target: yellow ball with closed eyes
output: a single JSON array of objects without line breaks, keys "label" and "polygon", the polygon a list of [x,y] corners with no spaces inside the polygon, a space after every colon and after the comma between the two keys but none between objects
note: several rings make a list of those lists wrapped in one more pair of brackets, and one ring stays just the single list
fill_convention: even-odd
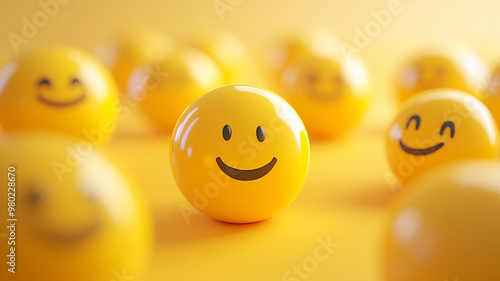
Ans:
[{"label": "yellow ball with closed eyes", "polygon": [[[152,246],[152,229],[151,220],[139,189],[112,163],[91,147],[88,143],[64,136],[30,132],[7,134],[0,141],[0,166],[2,170],[0,200],[2,227],[0,234],[7,234],[10,240],[2,238],[0,242],[2,270],[0,272],[0,280],[24,281],[29,280],[73,281],[104,280],[111,280],[134,276],[139,280],[143,277],[151,254]],[[13,268],[14,273],[9,272],[7,268]],[[13,226],[7,230],[6,224]]]},{"label": "yellow ball with closed eyes", "polygon": [[205,94],[192,103],[184,112],[177,123],[173,133],[170,151],[172,173],[178,187],[188,201],[197,209],[218,220],[235,223],[249,223],[267,219],[290,204],[298,194],[301,189],[308,171],[309,163],[309,140],[303,124],[293,108],[277,95],[261,88],[243,85],[227,85],[215,89]]},{"label": "yellow ball with closed eyes", "polygon": [[443,89],[437,89],[424,92],[407,101],[403,106],[389,128],[386,139],[386,146],[387,158],[392,170],[400,182],[445,163],[468,159],[495,159],[498,151],[498,131],[495,121],[485,105],[472,95],[457,90]]},{"label": "yellow ball with closed eyes", "polygon": [[90,141],[95,145],[107,140],[114,129],[118,99],[117,88],[109,72],[98,62],[90,56],[80,50],[69,47],[46,47],[25,54],[6,65],[0,73],[0,126],[7,132],[33,129],[55,131]]}]

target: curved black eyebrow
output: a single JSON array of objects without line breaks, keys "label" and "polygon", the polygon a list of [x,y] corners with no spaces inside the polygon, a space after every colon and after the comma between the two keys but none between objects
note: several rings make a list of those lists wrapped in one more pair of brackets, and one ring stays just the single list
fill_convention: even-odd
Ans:
[{"label": "curved black eyebrow", "polygon": [[406,128],[408,128],[412,120],[415,120],[416,124],[415,128],[417,129],[415,130],[418,130],[420,125],[420,117],[418,115],[414,115],[410,117],[406,125]]},{"label": "curved black eyebrow", "polygon": [[71,84],[73,85],[79,83],[77,84],[81,84],[80,80],[76,78],[74,78],[73,80],[72,78]]},{"label": "curved black eyebrow", "polygon": [[455,127],[454,123],[450,121],[445,121],[441,127],[440,131],[440,135],[443,135],[444,132],[447,127],[451,128],[450,129],[450,134],[451,138],[453,138],[455,133]]},{"label": "curved black eyebrow", "polygon": [[41,79],[38,83],[39,87],[40,86],[44,85],[51,86],[51,84],[49,80],[45,78]]}]

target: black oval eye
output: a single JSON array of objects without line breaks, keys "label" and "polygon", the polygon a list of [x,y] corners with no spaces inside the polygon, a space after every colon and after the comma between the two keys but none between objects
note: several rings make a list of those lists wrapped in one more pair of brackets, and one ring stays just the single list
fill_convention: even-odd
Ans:
[{"label": "black oval eye", "polygon": [[418,130],[420,125],[420,117],[418,115],[414,115],[410,117],[406,125],[406,128],[408,128],[412,120],[415,120],[416,124],[415,126],[416,130]]},{"label": "black oval eye", "polygon": [[28,195],[28,200],[29,200],[31,204],[35,205],[39,205],[42,201],[42,197],[40,192],[35,190],[31,191],[30,191]]},{"label": "black oval eye", "polygon": [[339,76],[334,76],[333,80],[336,84],[341,85],[345,82],[344,81],[343,77]]},{"label": "black oval eye", "polygon": [[80,80],[76,78],[74,78],[73,80],[72,78],[71,84],[73,85],[77,84],[81,84]]},{"label": "black oval eye", "polygon": [[263,142],[265,139],[265,131],[263,127],[262,126],[258,126],[256,131],[257,139],[261,142]]},{"label": "black oval eye", "polygon": [[231,137],[232,135],[232,131],[230,126],[229,125],[225,125],[223,128],[222,133],[224,140],[228,141]]},{"label": "black oval eye", "polygon": [[450,129],[450,134],[451,138],[453,138],[455,133],[455,128],[454,123],[450,121],[445,121],[441,127],[440,131],[440,135],[443,135],[444,132],[447,127],[451,128]]},{"label": "black oval eye", "polygon": [[316,74],[312,73],[308,75],[307,78],[308,82],[312,84],[316,82],[318,80],[318,76]]},{"label": "black oval eye", "polygon": [[51,84],[49,80],[44,78],[45,79],[41,79],[38,84],[40,86],[44,86],[42,85],[49,86],[50,88]]}]

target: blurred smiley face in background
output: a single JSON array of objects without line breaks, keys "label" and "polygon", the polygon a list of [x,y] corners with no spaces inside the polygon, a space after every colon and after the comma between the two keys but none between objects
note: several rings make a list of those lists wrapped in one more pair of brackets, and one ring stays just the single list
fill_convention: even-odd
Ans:
[{"label": "blurred smiley face in background", "polygon": [[279,82],[282,95],[298,112],[311,136],[319,138],[334,138],[344,135],[359,123],[366,110],[372,95],[368,74],[363,62],[353,53],[347,59],[340,54],[336,56],[319,57],[313,56],[305,56],[289,63],[284,69]]},{"label": "blurred smiley face in background", "polygon": [[468,159],[496,159],[498,151],[498,129],[492,116],[483,103],[473,96],[457,90],[443,89],[437,89],[424,92],[407,101],[403,106],[389,128],[386,139],[386,150],[389,163],[396,176],[402,180],[408,179],[445,163]]},{"label": "blurred smiley face in background", "polygon": [[400,73],[397,80],[398,98],[401,103],[409,98],[423,91],[436,88],[448,88],[460,90],[479,97],[481,86],[488,77],[488,73],[487,68],[481,60],[470,50],[456,47],[448,49],[444,51],[435,50],[424,53],[407,64]]},{"label": "blurred smiley face in background", "polygon": [[190,48],[186,48],[172,53],[159,62],[142,67],[137,68],[130,77],[128,88],[128,93],[131,97],[140,101],[139,105],[150,119],[160,128],[165,132],[170,133],[174,127],[179,117],[187,106],[198,97],[207,91],[216,87],[223,83],[223,75],[220,69],[214,61],[206,54],[198,50]]},{"label": "blurred smiley face in background", "polygon": [[[0,140],[0,166],[7,172],[8,167],[14,167],[15,189],[8,192],[15,193],[16,242],[8,247],[16,247],[17,270],[15,274],[8,272],[5,267],[10,258],[3,254],[0,259],[3,265],[0,276],[2,280],[91,280],[112,280],[116,274],[123,274],[124,270],[128,275],[142,278],[148,262],[152,246],[151,221],[141,196],[136,187],[110,162],[96,151],[84,155],[76,153],[82,149],[78,140],[56,135],[37,133],[19,133],[6,136]],[[0,216],[5,223],[9,217],[6,208]],[[7,188],[0,196],[1,202],[7,202]],[[9,181],[6,176],[1,179],[2,185],[7,187]]]},{"label": "blurred smiley face in background", "polygon": [[112,77],[106,69],[94,59],[77,49],[66,47],[46,47],[23,55],[6,65],[0,73],[0,125],[7,132],[33,129],[55,131],[70,135],[82,139],[88,138],[93,132],[98,131],[98,137],[91,138],[96,144],[108,139],[114,128],[116,116],[117,96],[117,89]]},{"label": "blurred smiley face in background", "polygon": [[173,133],[170,152],[172,172],[179,189],[187,200],[200,211],[218,220],[235,223],[249,223],[267,219],[290,204],[300,192],[309,168],[309,143],[306,131],[300,119],[292,108],[280,97],[264,89],[243,85],[230,85],[217,88],[203,95],[189,106],[180,118]]}]

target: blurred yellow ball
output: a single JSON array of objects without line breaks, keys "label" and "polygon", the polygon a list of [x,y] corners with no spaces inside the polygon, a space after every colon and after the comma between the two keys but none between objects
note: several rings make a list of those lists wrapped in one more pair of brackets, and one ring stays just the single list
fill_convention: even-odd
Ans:
[{"label": "blurred yellow ball", "polygon": [[219,86],[223,83],[223,76],[220,70],[213,60],[205,54],[200,51],[193,49],[184,49],[173,53],[164,59],[157,63],[136,69],[132,75],[128,87],[130,98],[137,100],[147,116],[157,125],[166,132],[170,133],[173,129],[178,119],[186,107],[198,97],[207,91]]},{"label": "blurred yellow ball", "polygon": [[92,141],[95,145],[107,140],[115,128],[116,112],[118,97],[116,86],[109,72],[93,58],[80,50],[69,47],[46,47],[25,54],[7,64],[0,73],[0,126],[7,132],[33,129],[55,131]]},{"label": "blurred yellow ball", "polygon": [[310,135],[319,138],[334,138],[345,134],[359,123],[366,110],[372,95],[368,74],[363,62],[353,54],[347,58],[341,56],[329,57],[303,57],[288,64],[281,75],[279,88],[282,97],[292,105],[301,117]]},{"label": "blurred yellow ball", "polygon": [[209,55],[216,63],[222,71],[226,83],[242,83],[250,74],[250,70],[252,66],[247,49],[239,39],[231,34],[220,32],[214,32],[205,33],[196,40],[191,42],[191,46],[200,50]]},{"label": "blurred yellow ball", "polygon": [[305,180],[309,166],[309,143],[306,131],[300,119],[292,108],[282,99],[273,93],[261,88],[244,85],[227,85],[215,89],[205,94],[192,103],[181,116],[173,133],[170,151],[171,166],[174,178],[179,189],[187,200],[200,211],[218,220],[235,223],[249,223],[267,219],[290,204],[299,193]]},{"label": "blurred yellow ball", "polygon": [[386,146],[387,158],[391,168],[398,179],[403,181],[443,164],[466,159],[496,159],[499,147],[498,131],[495,121],[486,107],[476,97],[460,91],[448,89],[437,89],[424,92],[405,102],[390,126],[386,136]]},{"label": "blurred yellow ball", "polygon": [[[1,207],[0,218],[3,224],[2,232],[7,233],[6,224],[15,223],[15,238],[7,245],[7,239],[1,242],[2,255],[0,257],[1,267],[0,280],[38,280],[65,281],[112,280],[116,275],[121,276],[125,271],[128,276],[142,277],[148,264],[152,246],[152,229],[150,216],[137,188],[114,165],[93,149],[89,143],[56,135],[50,135],[39,133],[24,133],[6,136],[0,140],[0,166],[4,175],[0,180],[3,190],[0,194]],[[14,202],[14,216],[8,216],[7,202]],[[15,258],[7,257],[11,252],[10,247],[15,247]],[[15,266],[15,275],[6,270],[11,265]],[[16,218],[16,222],[7,222],[8,218]],[[8,237],[14,236],[9,229]],[[12,260],[16,264],[6,264]]]},{"label": "blurred yellow ball", "polygon": [[97,46],[94,53],[108,68],[111,72],[122,94],[125,94],[125,90],[127,86],[128,80],[133,70],[140,65],[153,63],[164,58],[172,49],[172,44],[163,33],[154,29],[140,28],[130,30],[119,35],[113,40],[103,42]]},{"label": "blurred yellow ball", "polygon": [[271,71],[272,75],[278,78],[289,63],[303,56],[318,56],[323,57],[339,51],[339,44],[335,37],[328,30],[318,27],[298,31],[283,37],[272,44],[267,50],[265,56],[267,66]]},{"label": "blurred yellow ball", "polygon": [[389,218],[383,237],[382,269],[386,281],[417,281],[428,280],[471,281],[479,280],[488,281],[500,280],[498,265],[500,258],[500,244],[497,239],[500,235],[500,224],[496,223],[500,220],[500,163],[490,161],[466,161],[443,166],[429,172],[416,179],[409,185],[408,189],[390,210]]},{"label": "blurred yellow ball", "polygon": [[481,60],[471,50],[455,48],[451,47],[442,51],[438,50],[434,50],[423,53],[405,65],[399,74],[397,82],[398,98],[401,103],[422,91],[437,88],[448,88],[461,90],[479,97],[480,89],[488,74],[487,68]]}]

